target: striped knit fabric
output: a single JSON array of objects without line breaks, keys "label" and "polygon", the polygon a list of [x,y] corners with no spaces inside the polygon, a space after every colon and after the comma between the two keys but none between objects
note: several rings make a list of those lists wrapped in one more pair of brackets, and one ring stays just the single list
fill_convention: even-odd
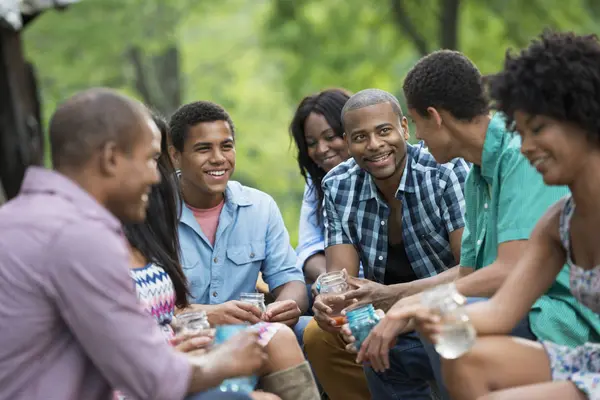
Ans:
[{"label": "striped knit fabric", "polygon": [[138,300],[140,304],[148,314],[152,315],[165,335],[166,340],[171,339],[174,335],[170,324],[173,318],[175,306],[175,293],[173,284],[170,278],[164,269],[154,264],[149,264],[144,267],[130,270],[131,276],[135,284]]}]

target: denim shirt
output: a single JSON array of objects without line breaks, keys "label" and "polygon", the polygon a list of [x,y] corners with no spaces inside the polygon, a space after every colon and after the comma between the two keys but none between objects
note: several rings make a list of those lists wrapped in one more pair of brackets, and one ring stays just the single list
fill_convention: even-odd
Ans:
[{"label": "denim shirt", "polygon": [[[325,248],[325,228],[324,224],[325,216],[323,212],[320,225],[317,218],[318,208],[318,198],[317,193],[310,178],[305,186],[304,194],[301,208],[299,226],[299,234],[298,245],[296,249],[298,267],[302,270],[308,258],[318,253],[323,253]],[[361,263],[359,269],[359,277],[363,279],[364,275],[363,268]]]},{"label": "denim shirt", "polygon": [[191,211],[184,203],[178,229],[180,242],[183,268],[189,282],[192,297],[190,302],[200,304],[219,304],[231,300],[238,300],[242,292],[255,292],[259,271],[271,290],[292,281],[304,281],[302,269],[297,266],[295,253],[290,244],[290,239],[281,214],[274,200],[267,194],[234,181],[230,181],[225,192],[225,203],[220,215],[214,246],[210,244]]}]

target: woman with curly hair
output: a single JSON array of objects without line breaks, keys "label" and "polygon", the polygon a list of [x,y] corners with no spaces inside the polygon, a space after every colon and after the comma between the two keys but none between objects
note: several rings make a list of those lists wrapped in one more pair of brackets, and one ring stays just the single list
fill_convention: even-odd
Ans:
[{"label": "woman with curly hair", "polygon": [[[479,337],[474,347],[465,355],[457,359],[443,361],[444,378],[453,399],[600,399],[600,349],[599,338],[574,348],[547,342],[541,343],[505,336],[530,309],[533,303],[546,292],[566,262],[570,270],[570,291],[583,304],[596,313],[600,313],[600,203],[600,72],[600,43],[595,35],[581,36],[570,33],[547,32],[517,55],[506,54],[504,70],[490,79],[490,94],[496,109],[507,115],[507,126],[517,131],[522,140],[521,152],[538,171],[547,185],[567,185],[572,193],[554,204],[538,222],[530,238],[527,249],[502,287],[489,301],[469,305],[466,309]],[[416,316],[420,331],[434,341],[441,329],[439,319],[425,309],[406,311]]]}]

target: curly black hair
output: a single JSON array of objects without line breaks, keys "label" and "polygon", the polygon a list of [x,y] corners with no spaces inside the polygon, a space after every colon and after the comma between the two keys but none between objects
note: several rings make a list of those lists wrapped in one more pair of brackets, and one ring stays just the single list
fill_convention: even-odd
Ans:
[{"label": "curly black hair", "polygon": [[459,52],[448,50],[442,50],[431,53],[419,60],[408,73],[402,85],[408,108],[415,109],[421,116],[428,116],[427,108],[432,107],[444,110],[450,113],[459,120],[470,121],[478,116],[487,114],[489,110],[489,105],[482,81],[482,77],[478,69],[466,56]]},{"label": "curly black hair", "polygon": [[563,33],[546,31],[527,48],[514,55],[508,50],[505,57],[504,69],[491,78],[489,89],[494,108],[506,114],[507,128],[514,129],[514,114],[516,110],[532,115],[543,115],[561,121],[567,121],[583,128],[594,142],[600,142],[600,56],[600,44],[596,35],[577,35],[572,32]]},{"label": "curly black hair", "polygon": [[315,94],[305,97],[299,104],[289,128],[290,133],[295,143],[298,150],[297,157],[298,164],[301,174],[308,183],[308,175],[312,181],[312,190],[316,190],[318,205],[316,211],[317,221],[320,223],[322,219],[322,206],[324,195],[321,185],[322,180],[326,172],[322,169],[312,160],[308,154],[308,148],[306,142],[304,128],[305,123],[311,113],[321,114],[324,117],[336,136],[342,137],[344,132],[341,118],[342,110],[351,95],[347,90],[339,88],[325,90]]},{"label": "curly black hair", "polygon": [[171,134],[172,144],[179,152],[183,151],[186,136],[189,128],[197,124],[204,122],[227,121],[233,135],[235,135],[235,128],[230,116],[224,108],[217,104],[207,101],[197,101],[182,106],[174,112],[170,119],[169,123]]}]

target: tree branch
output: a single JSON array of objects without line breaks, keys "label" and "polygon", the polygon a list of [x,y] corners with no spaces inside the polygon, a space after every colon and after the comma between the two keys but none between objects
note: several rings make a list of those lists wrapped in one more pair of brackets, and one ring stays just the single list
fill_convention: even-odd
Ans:
[{"label": "tree branch", "polygon": [[425,55],[429,53],[429,45],[425,39],[418,31],[407,14],[402,0],[391,0],[391,4],[396,24],[413,42],[414,45],[421,55]]}]

